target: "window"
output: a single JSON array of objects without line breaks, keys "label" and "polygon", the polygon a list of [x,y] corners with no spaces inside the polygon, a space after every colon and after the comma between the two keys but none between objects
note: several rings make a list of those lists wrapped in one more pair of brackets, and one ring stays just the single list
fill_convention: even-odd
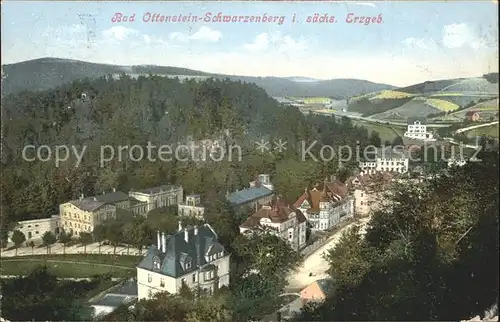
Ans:
[{"label": "window", "polygon": [[186,263],[186,269],[188,269],[192,267],[192,263],[193,262],[189,261],[187,262]]},{"label": "window", "polygon": [[161,287],[165,287],[165,285],[164,278],[161,278],[160,281],[160,285]]},{"label": "window", "polygon": [[36,231],[35,234],[39,234],[39,231]]},{"label": "window", "polygon": [[196,281],[196,274],[193,274],[192,277],[192,282],[195,283]]},{"label": "window", "polygon": [[35,227],[38,227],[40,225],[36,224]]},{"label": "window", "polygon": [[151,283],[152,281],[152,275],[150,274],[148,274],[148,282]]}]

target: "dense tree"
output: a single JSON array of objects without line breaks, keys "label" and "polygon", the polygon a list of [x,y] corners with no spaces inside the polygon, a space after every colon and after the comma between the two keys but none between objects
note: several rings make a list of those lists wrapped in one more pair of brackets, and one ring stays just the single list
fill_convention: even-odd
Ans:
[{"label": "dense tree", "polygon": [[34,253],[34,249],[35,245],[34,241],[31,241],[27,243],[27,246],[31,248],[32,252],[32,256]]},{"label": "dense tree", "polygon": [[498,270],[498,152],[482,153],[480,163],[472,163],[443,172],[437,177],[419,186],[401,185],[395,191],[391,199],[391,207],[374,214],[370,222],[364,240],[354,228],[344,235],[335,249],[329,251],[327,258],[330,263],[330,273],[337,283],[337,290],[320,307],[307,307],[298,319],[305,320],[461,320],[480,314],[497,300]]},{"label": "dense tree", "polygon": [[79,236],[79,241],[84,247],[84,252],[86,255],[86,249],[87,245],[91,244],[93,240],[92,238],[92,234],[85,232],[81,232]]},{"label": "dense tree", "polygon": [[68,233],[64,232],[61,232],[57,237],[58,241],[63,244],[63,254],[65,254],[65,249],[68,243],[71,242],[72,238],[72,235]]},{"label": "dense tree", "polygon": [[57,237],[51,232],[48,231],[43,234],[42,239],[43,244],[46,246],[47,250],[47,254],[51,253],[50,252],[50,249],[53,244],[56,243],[57,239]]},{"label": "dense tree", "polygon": [[15,246],[16,250],[16,257],[17,255],[17,248],[21,246],[26,240],[26,238],[24,234],[20,231],[19,230],[15,230],[11,238]]}]

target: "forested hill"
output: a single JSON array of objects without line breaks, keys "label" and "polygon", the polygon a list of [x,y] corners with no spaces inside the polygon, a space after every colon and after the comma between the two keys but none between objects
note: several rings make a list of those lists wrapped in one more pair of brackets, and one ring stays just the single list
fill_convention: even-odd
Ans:
[{"label": "forested hill", "polygon": [[271,96],[293,96],[297,97],[308,96],[324,96],[342,99],[373,92],[393,88],[393,86],[356,79],[347,79],[321,80],[306,82],[296,81],[292,78],[235,76],[209,73],[182,68],[145,65],[137,66],[122,66],[92,63],[73,60],[53,58],[41,58],[2,66],[4,79],[3,93],[12,93],[24,90],[45,90],[84,78],[96,78],[110,74],[115,75],[126,73],[132,76],[154,74],[169,77],[211,77],[224,79],[228,77],[232,80],[253,83],[262,88]]},{"label": "forested hill", "polygon": [[[304,162],[300,157],[301,141],[356,146],[357,142],[380,144],[380,139],[374,131],[370,137],[366,129],[353,126],[349,119],[337,120],[321,116],[306,116],[295,108],[284,108],[266,94],[264,90],[253,84],[214,79],[180,81],[176,79],[154,76],[132,78],[124,74],[119,80],[109,77],[74,82],[54,89],[40,92],[24,92],[4,96],[2,108],[3,135],[2,146],[3,169],[1,182],[3,225],[21,220],[43,217],[56,212],[59,204],[80,196],[99,194],[114,188],[125,191],[156,186],[169,183],[181,184],[188,193],[200,193],[206,201],[215,199],[213,193],[219,195],[245,187],[259,173],[270,173],[277,188],[286,199],[295,200],[302,192],[305,185],[321,180],[334,170],[318,162]],[[190,142],[190,137],[197,139],[222,139],[225,144],[238,144],[242,149],[243,157],[239,160],[238,155],[229,161],[227,157],[218,162],[195,163],[192,159],[180,162],[159,160],[153,148],[153,162],[145,155],[140,162],[131,160],[126,149],[122,160],[118,156],[118,147],[139,145],[145,152],[148,141],[157,146]],[[86,147],[82,162],[75,168],[76,158],[72,157],[56,166],[53,158],[46,162],[38,161],[28,162],[22,158],[22,148],[28,145],[47,145],[54,148],[59,145],[77,148],[80,153]],[[278,155],[274,150],[259,152],[254,147],[261,138],[273,142],[279,139],[287,142],[286,150]],[[99,156],[104,146],[112,146],[116,154],[113,160],[101,166]]]}]

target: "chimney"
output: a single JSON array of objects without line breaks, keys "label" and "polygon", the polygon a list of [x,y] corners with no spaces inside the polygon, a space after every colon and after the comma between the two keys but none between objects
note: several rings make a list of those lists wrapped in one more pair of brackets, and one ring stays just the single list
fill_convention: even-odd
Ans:
[{"label": "chimney", "polygon": [[182,221],[178,221],[178,231],[182,231],[183,229],[182,225]]},{"label": "chimney", "polygon": [[84,194],[81,194],[79,199],[82,200],[84,199]]},{"label": "chimney", "polygon": [[113,188],[113,192],[116,192],[116,188]]},{"label": "chimney", "polygon": [[186,227],[184,230],[184,238],[187,244],[188,242],[189,244],[189,231]]},{"label": "chimney", "polygon": [[194,228],[194,234],[195,236],[198,235],[198,226],[195,225]]},{"label": "chimney", "polygon": [[161,231],[157,231],[157,246],[160,251],[161,251],[162,245],[161,237],[160,232]]},{"label": "chimney", "polygon": [[166,241],[167,241],[165,232],[163,232],[162,235],[162,247],[161,251],[164,253],[166,253],[166,247],[167,249]]}]

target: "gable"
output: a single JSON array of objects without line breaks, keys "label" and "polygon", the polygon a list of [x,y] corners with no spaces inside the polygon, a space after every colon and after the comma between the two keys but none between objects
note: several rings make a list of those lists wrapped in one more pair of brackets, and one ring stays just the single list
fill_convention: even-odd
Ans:
[{"label": "gable", "polygon": [[307,209],[311,208],[310,204],[307,200],[303,200],[305,201],[301,204],[300,208]]}]

